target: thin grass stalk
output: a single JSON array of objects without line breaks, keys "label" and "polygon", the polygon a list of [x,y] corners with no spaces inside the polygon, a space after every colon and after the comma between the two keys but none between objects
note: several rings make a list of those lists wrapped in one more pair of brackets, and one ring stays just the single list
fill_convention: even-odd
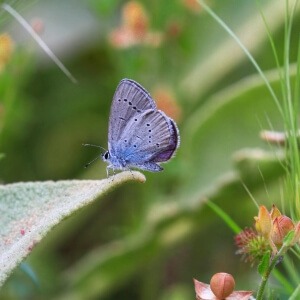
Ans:
[{"label": "thin grass stalk", "polygon": [[284,113],[279,101],[279,100],[272,87],[269,81],[250,52],[248,50],[235,34],[223,21],[219,16],[214,13],[206,3],[202,0],[197,0],[198,3],[216,20],[227,33],[231,36],[244,52],[252,63],[258,72],[265,83],[282,117],[283,115],[284,117]]},{"label": "thin grass stalk", "polygon": [[10,15],[16,19],[38,44],[43,50],[52,60],[61,70],[73,83],[77,83],[77,81],[73,75],[71,73],[63,64],[51,50],[47,45],[34,30],[22,16],[15,10],[9,5],[5,3],[1,3],[3,4],[0,4],[0,8],[1,8],[10,14]]},{"label": "thin grass stalk", "polygon": [[270,30],[264,14],[260,4],[259,1],[260,0],[256,0],[257,6],[261,15],[263,21],[265,26],[269,40],[273,53],[276,65],[278,71],[281,88],[282,93],[283,101],[286,101],[286,90],[283,78],[284,75],[283,72],[279,59],[275,45],[275,43]]}]

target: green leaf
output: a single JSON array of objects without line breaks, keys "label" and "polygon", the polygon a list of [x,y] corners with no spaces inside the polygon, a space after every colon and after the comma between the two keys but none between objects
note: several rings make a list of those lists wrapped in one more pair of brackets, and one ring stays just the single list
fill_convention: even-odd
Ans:
[{"label": "green leaf", "polygon": [[269,266],[270,258],[270,252],[268,251],[263,257],[261,262],[258,266],[258,271],[260,275],[261,275],[263,279],[264,278],[266,277],[266,273]]},{"label": "green leaf", "polygon": [[1,217],[0,222],[0,251],[1,255],[0,262],[0,285],[2,285],[13,270],[31,251],[36,244],[56,225],[60,223],[65,217],[69,216],[79,209],[91,203],[100,196],[115,187],[127,181],[136,180],[142,182],[146,181],[144,175],[138,172],[123,172],[116,175],[113,181],[111,178],[102,180],[80,180],[36,182],[24,182],[0,186],[0,213]]},{"label": "green leaf", "polygon": [[292,242],[295,234],[295,230],[290,231],[286,236],[285,236],[283,241],[284,245],[288,247]]},{"label": "green leaf", "polygon": [[[269,168],[268,157],[262,157],[262,162],[267,161],[259,166],[265,170],[274,178],[276,174],[282,174],[283,170],[280,164],[283,156],[278,153],[276,159],[275,150],[277,146],[271,145],[260,139],[259,132],[263,129],[269,129],[271,123],[276,129],[281,127],[282,121],[277,109],[267,91],[259,76],[255,75],[246,78],[213,96],[207,100],[207,103],[194,112],[186,122],[181,134],[185,142],[181,146],[181,151],[185,153],[186,168],[190,171],[185,177],[191,184],[190,190],[201,189],[205,190],[208,187],[213,186],[218,178],[228,171],[232,170],[232,154],[244,148],[258,148],[266,150],[271,149],[277,162]],[[280,83],[278,79],[277,70],[266,73],[274,89],[279,92],[280,90]],[[261,175],[259,175],[259,169],[256,169],[256,181],[261,180]],[[271,172],[273,168],[276,169],[276,173]],[[243,179],[248,176],[246,172],[245,175]],[[262,170],[263,176],[267,179],[265,175]],[[237,160],[244,160],[237,157]],[[242,167],[241,162],[238,167]],[[193,180],[196,176],[197,181]]]}]

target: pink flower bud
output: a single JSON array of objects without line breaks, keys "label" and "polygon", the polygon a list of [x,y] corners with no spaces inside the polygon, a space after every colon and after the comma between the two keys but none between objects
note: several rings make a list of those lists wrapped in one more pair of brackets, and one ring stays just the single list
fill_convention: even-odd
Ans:
[{"label": "pink flower bud", "polygon": [[227,273],[216,273],[211,279],[210,283],[210,287],[215,296],[219,299],[224,299],[230,295],[233,291],[235,286],[235,281],[232,275],[231,275]]},{"label": "pink flower bud", "polygon": [[276,217],[273,222],[273,225],[271,234],[271,238],[274,244],[279,246],[283,244],[283,240],[286,235],[292,230],[294,229],[294,225],[291,219],[284,215],[283,215]]}]

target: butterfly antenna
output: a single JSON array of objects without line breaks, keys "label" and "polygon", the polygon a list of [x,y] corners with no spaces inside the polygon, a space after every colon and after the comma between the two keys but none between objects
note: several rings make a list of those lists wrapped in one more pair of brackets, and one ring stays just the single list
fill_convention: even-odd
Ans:
[{"label": "butterfly antenna", "polygon": [[100,146],[91,144],[82,144],[82,146],[89,146],[103,149],[104,151],[108,151],[106,149]]},{"label": "butterfly antenna", "polygon": [[86,168],[95,161],[101,157],[102,156],[98,156],[90,162],[85,165],[84,168]]}]

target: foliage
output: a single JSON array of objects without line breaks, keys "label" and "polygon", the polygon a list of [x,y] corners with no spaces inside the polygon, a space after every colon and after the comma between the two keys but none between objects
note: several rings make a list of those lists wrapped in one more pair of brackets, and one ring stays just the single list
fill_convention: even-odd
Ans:
[{"label": "foliage", "polygon": [[[23,248],[45,236],[25,260],[28,267],[15,270],[0,291],[0,298],[9,299],[27,298],[86,299],[194,299],[192,278],[209,279],[214,273],[226,271],[234,275],[238,290],[257,290],[258,273],[251,274],[234,254],[236,250],[232,233],[215,212],[219,206],[224,212],[223,217],[233,218],[232,228],[251,226],[257,210],[245,188],[258,203],[269,205],[282,202],[286,159],[283,148],[262,141],[258,132],[264,129],[282,131],[286,128],[279,110],[263,81],[232,38],[226,35],[198,4],[192,8],[187,3],[193,1],[139,1],[145,9],[147,37],[157,34],[162,40],[139,40],[129,47],[117,48],[110,40],[113,30],[126,27],[122,15],[123,1],[114,0],[77,2],[43,0],[28,7],[13,6],[29,23],[34,24],[33,15],[38,16],[43,28],[38,34],[78,81],[74,85],[34,43],[30,36],[11,18],[2,11],[2,32],[9,32],[14,42],[14,49],[9,60],[0,74],[0,177],[3,183],[0,195],[2,237],[12,221],[35,215],[34,221],[45,221],[46,208],[44,204],[51,200],[55,209],[72,203],[71,198],[62,201],[59,195],[66,192],[62,185],[72,185],[73,178],[86,192],[81,201],[94,199],[100,190],[88,190],[87,181],[106,177],[105,165],[99,161],[85,170],[82,166],[100,153],[81,147],[81,143],[92,143],[106,147],[109,110],[115,88],[122,78],[131,78],[139,82],[152,94],[158,88],[171,92],[175,106],[180,110],[178,122],[181,135],[181,146],[175,158],[165,166],[165,171],[157,174],[147,173],[147,181],[144,185],[128,184],[120,187],[65,219],[62,211],[55,215],[56,222],[48,222],[46,229],[38,228]],[[252,1],[210,1],[212,8],[233,31],[255,57],[276,95],[280,94],[282,82],[268,41],[269,37],[258,8]],[[281,66],[284,55],[285,9],[282,0],[262,0],[260,4],[275,45]],[[297,78],[298,32],[293,30],[290,37],[289,79],[293,82]],[[285,260],[278,266],[294,278],[298,276],[298,261],[294,255],[295,273],[293,277]],[[279,274],[276,278],[284,285],[276,293],[285,296],[288,290]],[[40,185],[45,187],[50,184],[52,193],[36,192]],[[25,188],[23,195],[7,191],[15,187]],[[295,11],[294,28],[299,27],[299,11]],[[6,244],[1,238],[1,259]],[[19,235],[22,228],[14,232],[20,241],[25,238]],[[294,280],[289,283],[295,289],[299,282]],[[207,199],[216,206],[203,205]],[[19,263],[24,256],[23,251],[18,258]],[[283,98],[279,97],[279,105],[283,105]],[[78,196],[75,185],[74,200]],[[59,220],[60,224],[48,232]],[[23,206],[9,209],[19,203]],[[60,180],[49,184],[47,180]]]}]

